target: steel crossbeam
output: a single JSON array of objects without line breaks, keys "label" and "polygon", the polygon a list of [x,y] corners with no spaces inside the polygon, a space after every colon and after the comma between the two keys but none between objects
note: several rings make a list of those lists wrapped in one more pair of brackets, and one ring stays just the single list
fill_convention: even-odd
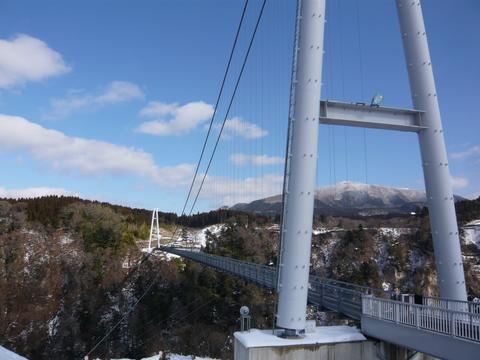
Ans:
[{"label": "steel crossbeam", "polygon": [[368,128],[403,131],[410,132],[419,132],[427,128],[422,125],[422,111],[414,110],[372,106],[356,103],[349,103],[334,101],[320,101],[320,112],[319,123],[324,124],[337,125]]}]

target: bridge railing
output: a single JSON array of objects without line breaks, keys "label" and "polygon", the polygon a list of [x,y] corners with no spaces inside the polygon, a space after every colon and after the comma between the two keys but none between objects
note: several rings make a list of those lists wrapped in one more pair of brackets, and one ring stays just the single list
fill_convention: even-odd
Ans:
[{"label": "bridge railing", "polygon": [[310,280],[310,288],[308,296],[309,303],[320,306],[341,313],[358,320],[361,318],[362,311],[361,306],[362,293],[358,291],[353,290],[340,286],[327,284],[311,277]]},{"label": "bridge railing", "polygon": [[422,304],[426,306],[435,307],[439,308],[471,313],[476,314],[480,314],[480,302],[463,301],[447,299],[443,299],[432,297],[422,297]]},{"label": "bridge railing", "polygon": [[190,259],[221,271],[229,273],[268,288],[274,288],[275,282],[275,275],[276,269],[273,267],[251,263],[244,261],[205,253],[198,251],[193,251],[189,249],[185,249],[172,247],[165,247],[161,246],[160,250],[168,251],[170,253]]},{"label": "bridge railing", "polygon": [[367,316],[381,320],[394,322],[395,323],[444,334],[459,338],[480,342],[480,314],[476,314],[463,311],[457,311],[443,308],[407,303],[391,300],[377,298],[363,294],[362,299],[362,316]]},{"label": "bridge railing", "polygon": [[340,287],[345,289],[349,289],[353,291],[357,292],[361,294],[367,294],[374,295],[382,297],[389,297],[395,293],[391,291],[386,291],[379,288],[375,288],[367,286],[355,284],[333,279],[321,277],[314,275],[310,275],[310,281],[314,280],[328,285]]}]

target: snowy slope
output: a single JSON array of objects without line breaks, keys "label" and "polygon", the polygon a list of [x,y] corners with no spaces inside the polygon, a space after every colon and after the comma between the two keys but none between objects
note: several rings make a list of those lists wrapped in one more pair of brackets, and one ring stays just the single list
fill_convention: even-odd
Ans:
[{"label": "snowy slope", "polygon": [[207,231],[215,235],[217,235],[222,231],[225,226],[224,224],[215,224],[204,228],[195,234],[194,235],[195,242],[197,246],[205,247],[206,245],[206,237]]},{"label": "snowy slope", "polygon": [[474,221],[467,223],[463,228],[464,236],[464,240],[466,244],[473,244],[477,246],[478,247],[480,247],[480,220],[474,220]]}]

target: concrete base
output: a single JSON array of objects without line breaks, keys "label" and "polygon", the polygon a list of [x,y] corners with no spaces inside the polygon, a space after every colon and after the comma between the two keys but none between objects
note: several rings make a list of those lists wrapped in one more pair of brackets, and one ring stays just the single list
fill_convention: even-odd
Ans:
[{"label": "concrete base", "polygon": [[421,353],[413,354],[406,349],[387,343],[366,338],[357,328],[348,326],[324,326],[314,328],[302,338],[294,339],[280,338],[270,330],[262,330],[252,329],[246,332],[234,332],[234,360],[240,360],[404,360],[408,359],[415,360],[427,360],[434,359]]},{"label": "concrete base", "polygon": [[326,326],[316,328],[311,333],[307,333],[304,338],[294,339],[284,339],[272,334],[272,330],[266,330],[262,331],[253,329],[248,332],[236,332],[234,335],[235,340],[234,349],[234,360],[319,360],[323,359],[327,360],[365,360],[375,359],[382,360],[376,355],[377,351],[375,343],[366,339],[357,328],[346,326]]}]

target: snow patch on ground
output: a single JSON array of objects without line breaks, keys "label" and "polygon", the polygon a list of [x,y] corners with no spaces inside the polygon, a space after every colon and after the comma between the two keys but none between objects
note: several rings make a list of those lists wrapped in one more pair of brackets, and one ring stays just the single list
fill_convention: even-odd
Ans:
[{"label": "snow patch on ground", "polygon": [[383,282],[382,285],[383,290],[386,291],[391,291],[392,289],[392,284],[391,284],[388,282]]},{"label": "snow patch on ground", "polygon": [[278,232],[280,228],[280,225],[278,224],[273,224],[271,225],[265,228],[267,229],[265,230],[272,231]]},{"label": "snow patch on ground", "polygon": [[475,220],[468,223],[463,227],[463,231],[464,235],[463,239],[466,244],[473,244],[477,246],[478,247],[480,247],[480,220]]},{"label": "snow patch on ground", "polygon": [[322,240],[317,249],[317,251],[313,252],[312,257],[313,260],[318,262],[314,267],[328,268],[330,265],[330,261],[331,261],[330,257],[333,252],[335,247],[341,239],[337,232],[332,231],[329,236]]},{"label": "snow patch on ground", "polygon": [[28,359],[17,354],[1,346],[0,347],[0,360],[28,360]]},{"label": "snow patch on ground", "polygon": [[48,333],[51,338],[57,334],[57,328],[59,324],[59,317],[57,313],[52,319],[48,321],[47,325],[48,329]]},{"label": "snow patch on ground", "polygon": [[74,240],[70,235],[66,234],[64,235],[60,238],[60,242],[62,245],[66,245],[71,244]]},{"label": "snow patch on ground", "polygon": [[225,224],[215,224],[204,228],[195,234],[194,235],[195,245],[198,247],[205,247],[206,243],[207,231],[215,235],[218,235],[225,228]]},{"label": "snow patch on ground", "polygon": [[344,229],[336,227],[332,228],[320,227],[317,228],[312,230],[313,235],[325,234],[333,232],[337,232],[344,231]]},{"label": "snow patch on ground", "polygon": [[379,235],[386,235],[391,236],[395,239],[399,237],[400,235],[407,234],[411,233],[413,231],[409,228],[394,228],[386,227],[382,227],[377,230]]}]

